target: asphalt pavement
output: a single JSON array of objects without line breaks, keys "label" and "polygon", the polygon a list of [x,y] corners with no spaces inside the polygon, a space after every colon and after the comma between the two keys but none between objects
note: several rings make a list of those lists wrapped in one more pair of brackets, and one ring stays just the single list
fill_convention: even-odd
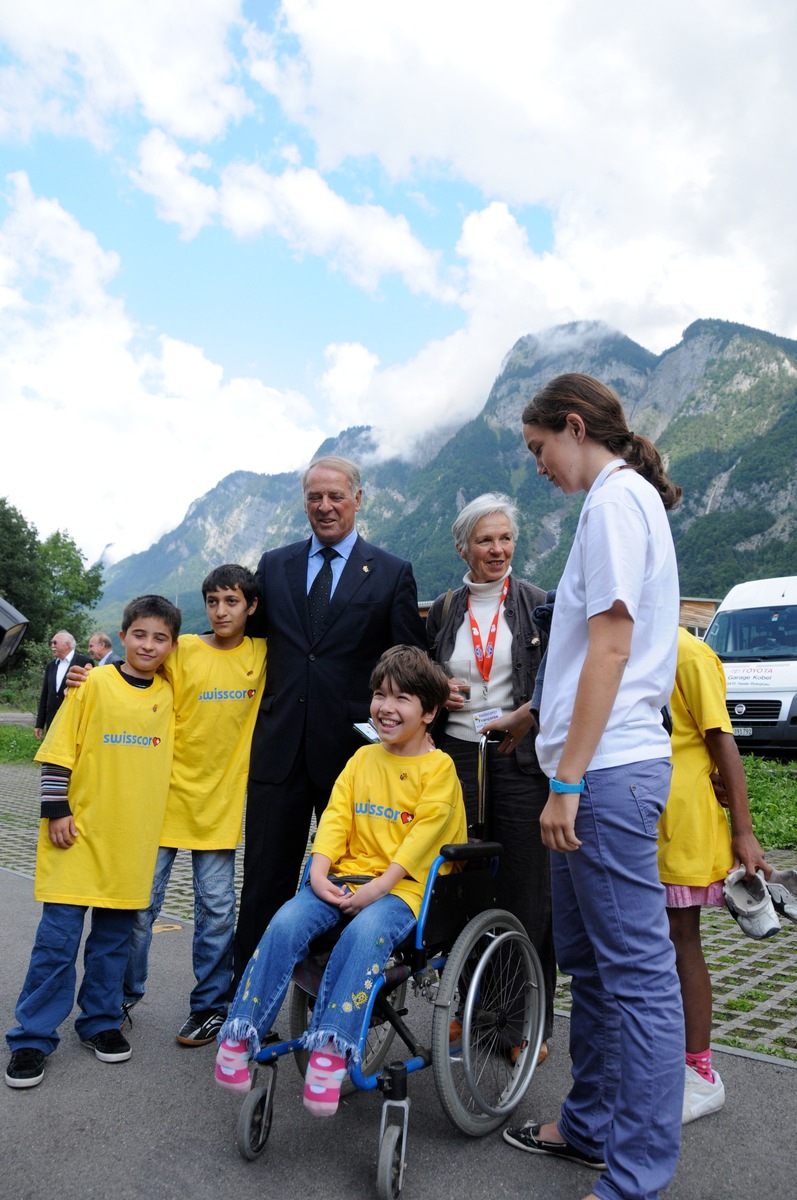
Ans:
[{"label": "asphalt pavement", "polygon": [[[181,1048],[173,1036],[186,1015],[191,981],[191,923],[166,917],[153,943],[149,992],[133,1013],[132,1058],[125,1064],[103,1064],[79,1043],[70,1019],[62,1028],[62,1043],[48,1060],[44,1082],[31,1090],[0,1089],[0,1198],[11,1200],[167,1200],[292,1199],[351,1200],[375,1196],[380,1102],[378,1093],[360,1093],[344,1100],[336,1117],[318,1121],[301,1106],[301,1079],[290,1057],[279,1064],[273,1127],[264,1155],[252,1163],[240,1157],[234,1141],[241,1100],[218,1089],[213,1082],[214,1047]],[[797,1195],[797,1064],[761,1055],[716,1051],[715,1061],[727,1088],[726,1108],[685,1128],[679,1168],[666,1200],[744,1200],[761,1193],[784,1200]],[[588,1193],[596,1176],[582,1167],[522,1153],[504,1144],[499,1133],[471,1140],[452,1127],[438,1105],[431,1070],[410,1077],[411,1108],[403,1198],[522,1198],[526,1200],[579,1200]],[[0,868],[0,1020],[9,1028],[39,916],[31,877]],[[548,1060],[539,1068],[517,1117],[545,1120],[554,1116],[568,1085],[567,1018],[559,1016]],[[426,1020],[427,1002],[419,1001],[419,1021]]]}]

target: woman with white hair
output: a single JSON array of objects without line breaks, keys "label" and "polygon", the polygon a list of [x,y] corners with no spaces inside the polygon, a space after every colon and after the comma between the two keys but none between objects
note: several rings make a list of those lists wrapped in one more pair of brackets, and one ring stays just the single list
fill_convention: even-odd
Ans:
[{"label": "woman with white hair", "polygon": [[[469,825],[475,820],[478,744],[482,725],[530,702],[546,636],[533,620],[533,610],[547,600],[543,590],[513,576],[511,563],[518,531],[516,504],[504,495],[489,493],[477,497],[463,508],[452,525],[455,548],[468,565],[461,587],[436,598],[427,617],[427,635],[431,656],[447,668],[452,677],[443,733],[435,727],[436,744],[452,757],[463,785]],[[515,742],[488,745],[487,760],[492,836],[504,845],[497,876],[498,902],[522,922],[541,960],[546,985],[546,1008],[541,1059],[545,1056],[552,1029],[556,969],[551,926],[550,858],[540,836],[539,819],[548,797],[548,783],[536,759],[533,729]]]}]

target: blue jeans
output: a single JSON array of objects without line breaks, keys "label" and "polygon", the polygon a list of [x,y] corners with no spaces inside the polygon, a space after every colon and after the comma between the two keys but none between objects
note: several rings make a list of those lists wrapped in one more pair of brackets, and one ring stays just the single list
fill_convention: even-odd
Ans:
[{"label": "blue jeans", "polygon": [[[235,886],[234,882],[235,850],[192,850],[192,866],[194,898],[193,968],[196,982],[189,999],[190,1012],[225,1011],[232,977],[232,948],[235,923]],[[145,993],[153,925],[162,907],[177,848],[160,847],[158,851],[149,908],[136,912],[128,964],[124,977],[125,1002],[134,1003]]]},{"label": "blue jeans", "polygon": [[662,759],[588,772],[574,828],[583,845],[576,852],[551,854],[555,947],[561,971],[572,976],[570,1038],[573,1085],[562,1107],[559,1129],[564,1138],[585,1153],[603,1157],[608,1167],[592,1189],[602,1200],[653,1200],[670,1183],[678,1161],[684,1081],[684,1030],[681,995],[657,866],[657,824],[667,798],[671,773],[670,762]]},{"label": "blue jeans", "polygon": [[[59,1043],[58,1027],[70,1014],[75,1000],[76,962],[82,936],[86,906],[44,903],[26,978],[14,1012],[18,1024],[5,1035],[11,1051],[29,1046],[50,1055]],[[134,910],[96,908],[92,909],[91,928],[84,947],[84,974],[77,1000],[81,1013],[74,1022],[77,1033],[83,1041],[105,1030],[119,1027],[122,1001],[122,985],[134,916]]]},{"label": "blue jeans", "polygon": [[309,1028],[303,1040],[307,1048],[316,1050],[332,1039],[340,1052],[357,1061],[363,1011],[375,978],[380,975],[394,947],[414,929],[417,919],[408,905],[392,893],[369,905],[349,921],[338,909],[319,899],[308,885],[276,912],[245,971],[218,1040],[247,1041],[251,1057],[258,1052],[262,1036],[269,1031],[283,1002],[295,965],[306,956],[311,940],[337,925],[341,925],[341,934],[324,972]]}]

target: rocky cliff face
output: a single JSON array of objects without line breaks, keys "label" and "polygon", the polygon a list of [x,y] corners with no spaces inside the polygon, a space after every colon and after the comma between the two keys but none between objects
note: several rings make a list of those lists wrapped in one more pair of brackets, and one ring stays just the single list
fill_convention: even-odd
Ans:
[{"label": "rocky cliff face", "polygon": [[[580,322],[520,339],[507,356],[481,413],[437,446],[431,438],[421,462],[373,461],[379,451],[370,428],[350,429],[319,447],[319,453],[339,453],[369,465],[364,468],[365,498],[359,526],[362,535],[413,561],[422,599],[460,582],[463,568],[451,545],[450,525],[459,507],[485,490],[505,491],[517,500],[523,516],[515,568],[544,586],[554,586],[562,569],[580,501],[560,496],[539,478],[520,438],[519,417],[524,404],[552,375],[574,370],[596,375],[619,391],[632,428],[654,439],[665,456],[671,476],[684,488],[684,502],[672,518],[684,594],[721,597],[731,585],[745,578],[797,572],[797,343],[728,322],[699,321],[688,328],[679,344],[658,357],[599,322]],[[203,627],[199,585],[207,570],[225,560],[255,566],[263,550],[307,536],[297,472],[271,476],[237,471],[191,505],[182,524],[148,550],[111,567],[98,617],[113,625],[125,600],[141,591],[159,591],[176,599],[184,609],[186,629]]]}]

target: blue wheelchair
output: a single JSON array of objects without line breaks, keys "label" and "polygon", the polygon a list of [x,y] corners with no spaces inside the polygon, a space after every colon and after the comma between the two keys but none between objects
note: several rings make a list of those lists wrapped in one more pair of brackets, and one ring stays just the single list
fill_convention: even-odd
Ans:
[{"label": "blue wheelchair", "polygon": [[[406,1160],[409,1116],[408,1076],[431,1065],[441,1106],[452,1123],[467,1136],[480,1137],[497,1129],[520,1104],[533,1078],[542,1039],[544,1012],[544,985],[541,965],[521,923],[512,914],[496,907],[494,869],[502,847],[490,841],[443,846],[433,864],[414,933],[397,947],[367,999],[359,1043],[360,1059],[344,1082],[342,1093],[379,1090],[383,1095],[376,1184],[379,1200],[396,1200],[402,1190]],[[291,1053],[304,1076],[309,1053],[301,1046],[335,930],[312,943],[309,957],[297,966],[288,994],[290,1039],[260,1047],[250,1093],[246,1096],[237,1122],[236,1143],[241,1156],[252,1161],[264,1152],[271,1128],[278,1061]],[[424,1040],[408,1026],[408,991],[417,1011],[419,999],[431,1005],[431,1028],[425,1020]],[[483,818],[486,740],[480,743],[479,822]],[[463,869],[440,876],[441,865],[455,861]],[[397,1038],[404,1048],[403,1057],[391,1057]]]}]

